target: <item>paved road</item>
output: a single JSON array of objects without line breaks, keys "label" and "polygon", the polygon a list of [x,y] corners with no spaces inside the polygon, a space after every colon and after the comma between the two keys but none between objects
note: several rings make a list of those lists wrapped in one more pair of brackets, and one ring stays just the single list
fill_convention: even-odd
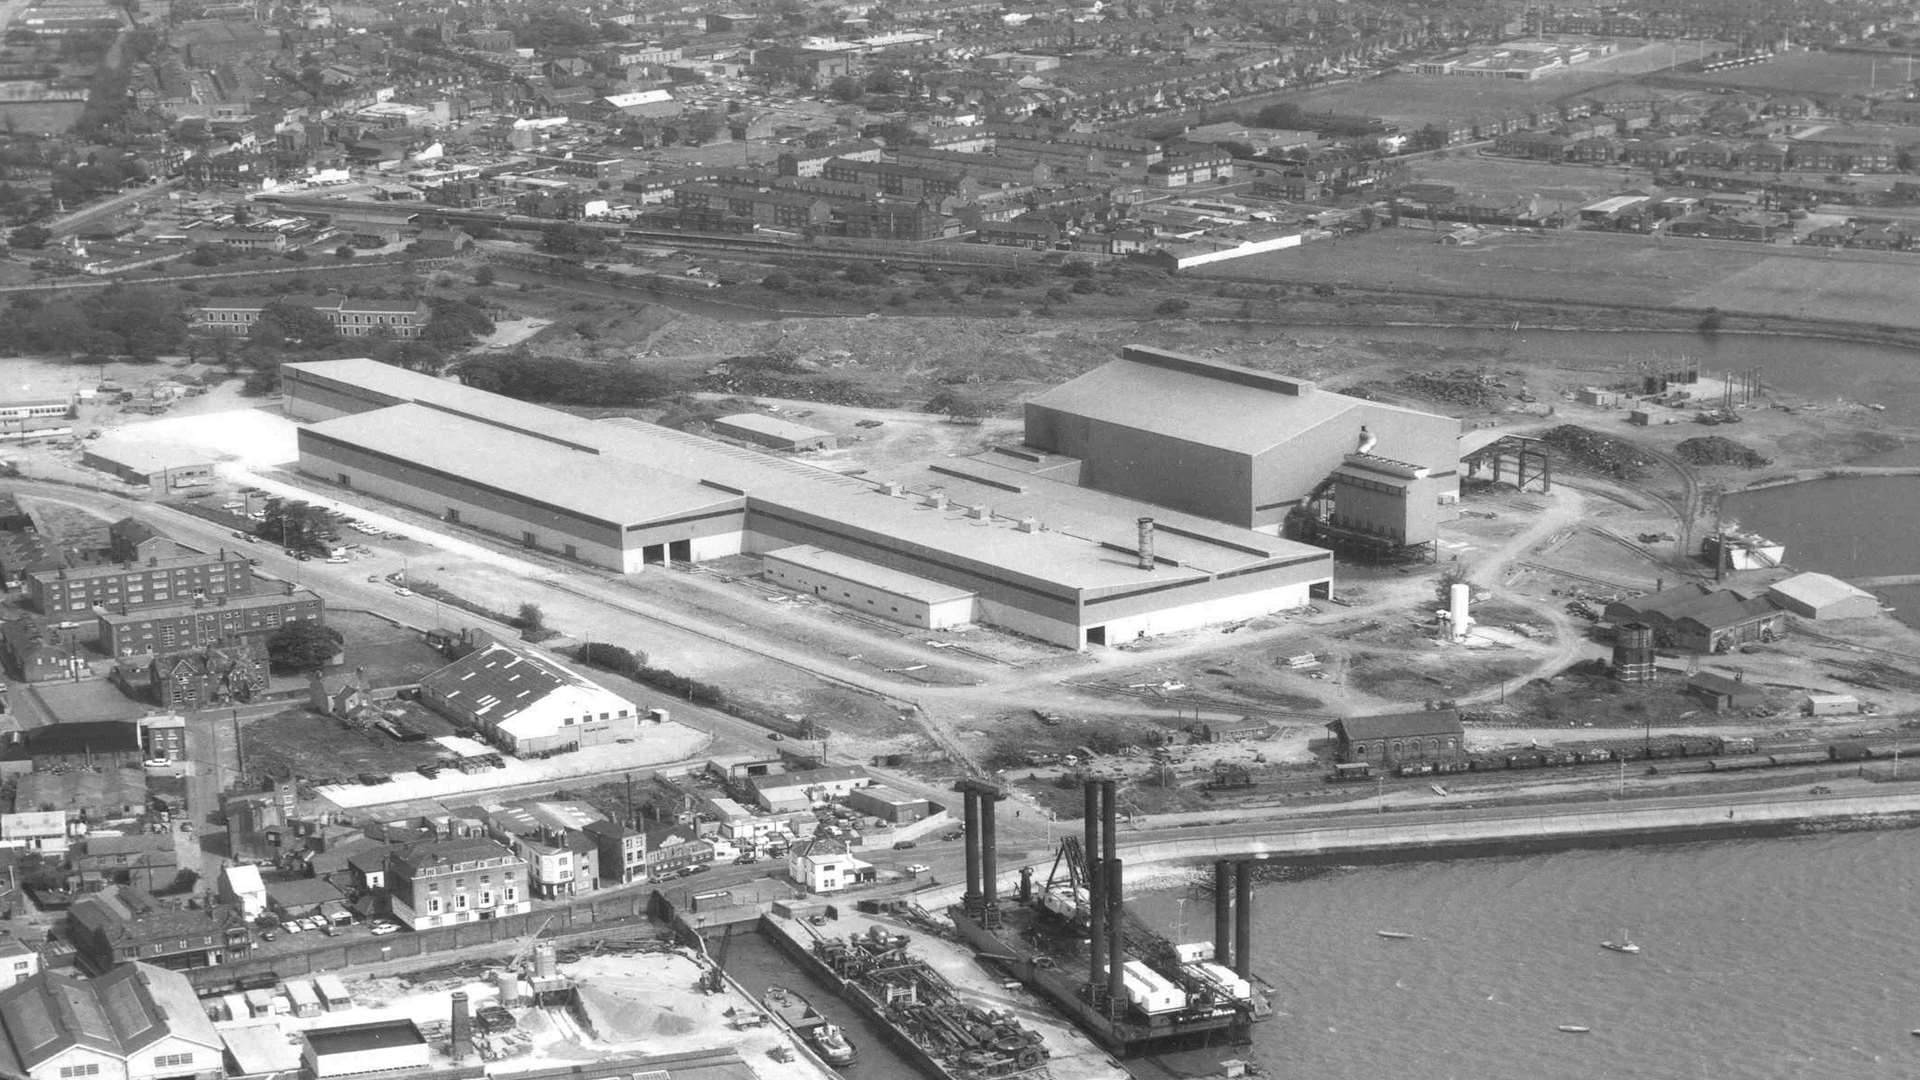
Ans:
[{"label": "paved road", "polygon": [[156,184],[135,188],[87,205],[45,223],[55,238],[62,238],[78,232],[86,226],[145,200],[164,199],[168,191],[183,182],[177,178],[167,178]]}]

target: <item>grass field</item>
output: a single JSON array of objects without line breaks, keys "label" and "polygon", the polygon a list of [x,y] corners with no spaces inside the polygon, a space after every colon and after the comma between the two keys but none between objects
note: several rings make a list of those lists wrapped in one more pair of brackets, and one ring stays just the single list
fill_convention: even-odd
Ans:
[{"label": "grass field", "polygon": [[1410,173],[1416,181],[1450,184],[1462,192],[1496,198],[1511,198],[1537,195],[1551,203],[1566,204],[1570,209],[1631,187],[1645,188],[1649,177],[1645,171],[1631,171],[1615,166],[1557,165],[1481,155],[1469,150],[1427,157],[1411,162]]},{"label": "grass field", "polygon": [[[438,759],[444,749],[432,739],[402,743],[377,730],[362,732],[349,728],[343,721],[320,716],[302,706],[247,723],[242,730],[243,757],[248,775],[254,778],[297,776],[313,785],[353,781],[361,773],[398,774]],[[422,709],[409,706],[406,723],[434,735],[450,733],[451,728]]]},{"label": "grass field", "polygon": [[1541,108],[1572,92],[1608,80],[1616,76],[1587,76],[1571,73],[1561,78],[1529,81],[1396,73],[1387,76],[1328,87],[1286,99],[1308,113],[1334,113],[1378,116],[1405,129],[1416,129],[1428,122],[1443,122],[1497,116],[1532,108]]},{"label": "grass field", "polygon": [[1817,90],[1824,95],[1865,95],[1873,88],[1888,89],[1906,78],[1906,64],[1894,58],[1851,53],[1793,52],[1756,65],[1697,77],[1704,84],[1745,90],[1801,92]]}]

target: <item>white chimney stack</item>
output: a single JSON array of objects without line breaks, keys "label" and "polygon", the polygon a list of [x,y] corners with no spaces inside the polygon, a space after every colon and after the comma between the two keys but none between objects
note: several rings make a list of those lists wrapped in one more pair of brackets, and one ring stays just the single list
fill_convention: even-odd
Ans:
[{"label": "white chimney stack", "polygon": [[1360,430],[1356,451],[1357,453],[1366,454],[1371,452],[1377,443],[1377,436],[1371,432],[1364,424]]}]

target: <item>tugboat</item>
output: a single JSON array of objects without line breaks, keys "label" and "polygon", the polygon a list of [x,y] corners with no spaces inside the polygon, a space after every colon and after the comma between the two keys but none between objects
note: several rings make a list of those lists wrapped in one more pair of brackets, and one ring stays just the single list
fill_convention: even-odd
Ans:
[{"label": "tugboat", "polygon": [[831,1066],[838,1067],[850,1064],[857,1060],[857,1051],[841,1029],[814,1010],[804,998],[790,990],[777,986],[768,988],[764,1002],[768,1010],[779,1022],[804,1039],[819,1057]]},{"label": "tugboat", "polygon": [[838,1026],[824,1020],[809,1031],[806,1036],[817,1053],[831,1066],[839,1067],[851,1064],[857,1060],[857,1051]]}]

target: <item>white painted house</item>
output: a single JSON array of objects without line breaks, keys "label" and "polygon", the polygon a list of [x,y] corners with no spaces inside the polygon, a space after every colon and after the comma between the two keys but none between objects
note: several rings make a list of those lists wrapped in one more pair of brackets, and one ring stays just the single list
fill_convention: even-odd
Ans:
[{"label": "white painted house", "polygon": [[871,871],[871,865],[853,857],[845,841],[836,839],[804,841],[794,846],[788,853],[788,872],[791,879],[811,892],[821,894],[841,891],[849,885],[864,878],[863,871]]}]

